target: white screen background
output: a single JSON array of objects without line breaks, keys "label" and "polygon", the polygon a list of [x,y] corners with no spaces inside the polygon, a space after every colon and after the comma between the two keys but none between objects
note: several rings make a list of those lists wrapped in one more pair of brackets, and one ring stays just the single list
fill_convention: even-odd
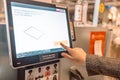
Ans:
[{"label": "white screen background", "polygon": [[62,46],[58,45],[55,45],[55,43],[60,42],[66,42],[67,40],[68,44],[67,44],[69,47],[69,40],[67,26],[66,14],[65,13],[50,11],[45,11],[36,9],[22,8],[13,6],[12,8],[13,20],[14,32],[15,36],[16,52],[18,53],[31,51],[40,50],[55,48],[58,48]]}]

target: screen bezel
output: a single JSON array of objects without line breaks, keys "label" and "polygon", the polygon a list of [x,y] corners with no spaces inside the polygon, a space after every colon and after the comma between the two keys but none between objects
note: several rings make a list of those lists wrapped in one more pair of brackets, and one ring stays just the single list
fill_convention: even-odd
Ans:
[{"label": "screen bezel", "polygon": [[[57,8],[61,8],[59,7],[57,7],[53,4],[40,2],[30,1],[25,0],[27,1],[21,0],[6,0],[6,4],[5,2],[6,6],[5,7],[6,11],[6,15],[7,19],[6,18],[7,24],[7,29],[8,43],[10,58],[12,67],[15,68],[19,68],[31,65],[36,64],[43,62],[49,61],[61,58],[62,57],[60,53],[62,52],[53,53],[49,54],[38,55],[26,57],[21,58],[17,58],[16,55],[15,41],[14,36],[12,17],[11,4],[9,3],[14,2],[16,2],[28,4],[38,5],[39,7],[39,5],[42,6]],[[70,43],[70,47],[72,47],[71,37],[70,34],[69,19],[68,12],[67,8],[62,8],[60,9],[65,9],[67,13],[66,15],[67,17],[68,23],[69,37]],[[41,56],[51,56],[52,54],[56,56],[55,57],[51,59],[43,60],[42,61]]]}]

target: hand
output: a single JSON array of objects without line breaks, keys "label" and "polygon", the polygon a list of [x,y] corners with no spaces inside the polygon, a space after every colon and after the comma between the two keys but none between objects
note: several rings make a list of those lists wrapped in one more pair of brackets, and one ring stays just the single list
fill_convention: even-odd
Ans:
[{"label": "hand", "polygon": [[81,63],[84,64],[85,64],[86,60],[86,52],[81,48],[71,48],[67,46],[62,43],[60,43],[61,46],[67,50],[69,54],[65,53],[66,52],[61,53],[62,56],[73,61],[74,62],[78,64],[80,63],[81,65]]}]

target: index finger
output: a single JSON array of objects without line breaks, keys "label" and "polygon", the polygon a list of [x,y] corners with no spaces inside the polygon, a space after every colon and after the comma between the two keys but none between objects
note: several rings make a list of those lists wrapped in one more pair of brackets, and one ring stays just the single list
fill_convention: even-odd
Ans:
[{"label": "index finger", "polygon": [[62,43],[59,44],[68,51],[72,50],[71,49],[71,48],[67,46]]}]

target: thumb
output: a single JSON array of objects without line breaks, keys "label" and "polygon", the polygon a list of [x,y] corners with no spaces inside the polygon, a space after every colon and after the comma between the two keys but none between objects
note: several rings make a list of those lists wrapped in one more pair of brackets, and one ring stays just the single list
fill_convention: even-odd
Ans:
[{"label": "thumb", "polygon": [[73,57],[66,53],[61,53],[61,55],[65,58],[72,60],[73,60]]}]

